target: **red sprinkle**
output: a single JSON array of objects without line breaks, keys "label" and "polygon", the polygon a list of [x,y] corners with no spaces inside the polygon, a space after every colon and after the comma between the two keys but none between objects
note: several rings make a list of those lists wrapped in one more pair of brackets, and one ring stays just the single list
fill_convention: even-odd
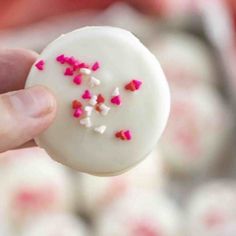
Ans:
[{"label": "red sprinkle", "polygon": [[101,110],[101,109],[99,105],[97,104],[95,107],[96,111],[98,111],[100,114]]},{"label": "red sprinkle", "polygon": [[91,99],[92,96],[90,91],[89,90],[85,90],[82,96],[82,98],[87,100]]},{"label": "red sprinkle", "polygon": [[72,69],[69,67],[67,67],[64,73],[64,75],[72,76],[74,72],[73,69]]},{"label": "red sprinkle", "polygon": [[95,71],[99,69],[100,67],[99,63],[97,62],[95,62],[92,67],[92,70]]},{"label": "red sprinkle", "polygon": [[73,82],[78,85],[80,85],[82,81],[82,75],[78,74],[80,75],[77,75],[74,77]]},{"label": "red sprinkle", "polygon": [[101,95],[103,94],[99,94],[97,97],[97,103],[100,104],[105,102],[105,98]]},{"label": "red sprinkle", "polygon": [[65,62],[65,58],[64,54],[59,55],[56,59],[56,60],[62,64],[66,63]]},{"label": "red sprinkle", "polygon": [[78,118],[82,115],[83,111],[81,108],[77,108],[77,110],[76,108],[73,114],[74,117],[77,118]]},{"label": "red sprinkle", "polygon": [[139,90],[142,84],[142,82],[138,80],[132,80],[132,81],[125,85],[125,89],[127,90],[134,91]]},{"label": "red sprinkle", "polygon": [[82,108],[82,103],[80,101],[76,100],[75,99],[72,103],[72,108],[75,109]]},{"label": "red sprinkle", "polygon": [[112,97],[110,101],[112,101],[110,102],[118,106],[121,105],[121,98],[119,95],[117,96]]},{"label": "red sprinkle", "polygon": [[45,62],[42,60],[38,61],[35,65],[35,67],[39,70],[43,70],[44,68]]},{"label": "red sprinkle", "polygon": [[122,130],[120,131],[119,131],[115,133],[115,137],[120,139],[123,140],[127,140],[128,141],[132,139],[132,135],[130,130]]}]

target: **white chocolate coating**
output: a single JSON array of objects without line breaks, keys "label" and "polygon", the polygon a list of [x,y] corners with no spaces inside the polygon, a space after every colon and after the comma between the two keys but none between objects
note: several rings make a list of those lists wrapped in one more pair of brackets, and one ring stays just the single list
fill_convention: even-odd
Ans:
[{"label": "white chocolate coating", "polygon": [[[230,225],[236,225],[236,186],[234,182],[223,180],[206,184],[194,192],[192,197],[189,202],[187,210],[188,214],[187,220],[188,218],[189,234],[187,235],[194,236],[200,235],[205,236],[209,236],[218,235],[217,232],[221,235],[219,232],[230,231],[234,229]],[[227,236],[227,234],[224,235]]]},{"label": "white chocolate coating", "polygon": [[[170,102],[169,90],[165,77],[159,64],[155,58],[140,42],[136,37],[127,31],[118,28],[106,27],[85,27],[62,36],[53,42],[43,51],[38,60],[45,60],[45,66],[43,70],[39,70],[33,66],[29,75],[26,86],[43,85],[49,88],[54,94],[57,100],[58,110],[56,118],[52,125],[42,134],[35,141],[42,147],[56,160],[77,170],[97,175],[114,175],[125,171],[141,161],[154,147],[161,135],[166,124],[169,112]],[[106,99],[105,104],[111,109],[104,116],[95,112],[91,117],[91,128],[86,128],[88,122],[82,126],[71,114],[71,102],[75,99],[80,99],[84,91],[88,88],[93,95],[103,94]],[[100,85],[89,89],[85,77],[82,85],[75,85],[72,81],[74,77],[64,76],[65,65],[56,62],[56,57],[62,54],[72,56],[81,61],[91,65],[97,60],[100,64],[100,68],[91,75],[102,81]],[[142,84],[141,88],[135,92],[127,91],[123,87],[133,79],[141,80]],[[115,133],[120,130],[130,130],[132,134],[132,140],[126,141],[116,138]],[[116,106],[110,102],[113,91],[118,86],[122,102],[120,106]],[[95,132],[94,128],[102,125],[106,125],[106,131],[102,134]]]},{"label": "white chocolate coating", "polygon": [[183,219],[181,214],[175,204],[163,195],[159,193],[157,194],[153,192],[134,191],[127,194],[110,206],[110,207],[97,217],[96,228],[97,236],[144,236],[148,235],[169,236],[180,236],[184,235],[183,233],[182,222]]}]

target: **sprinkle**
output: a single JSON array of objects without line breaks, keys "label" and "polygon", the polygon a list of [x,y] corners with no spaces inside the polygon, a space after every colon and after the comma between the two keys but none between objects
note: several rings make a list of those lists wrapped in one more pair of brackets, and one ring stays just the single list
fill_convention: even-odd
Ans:
[{"label": "sprinkle", "polygon": [[86,115],[87,116],[91,116],[92,112],[94,108],[91,106],[85,106],[84,111],[85,109]]},{"label": "sprinkle", "polygon": [[104,125],[94,128],[94,131],[98,133],[103,134],[105,132],[106,128],[106,127],[107,126]]},{"label": "sprinkle", "polygon": [[99,107],[101,111],[101,114],[104,116],[106,116],[108,113],[110,109],[111,108],[105,105],[106,104],[101,104]]},{"label": "sprinkle", "polygon": [[72,71],[74,70],[69,67],[67,67],[64,73],[64,75],[72,76],[74,72]]},{"label": "sprinkle", "polygon": [[95,62],[92,67],[92,70],[95,71],[99,69],[100,67],[99,63],[97,62]]},{"label": "sprinkle", "polygon": [[95,106],[97,103],[97,96],[95,95],[93,95],[89,102],[90,105]]},{"label": "sprinkle", "polygon": [[73,65],[73,70],[75,71],[80,68],[79,67],[80,64],[77,60]]},{"label": "sprinkle", "polygon": [[125,85],[125,89],[128,90],[132,91],[139,90],[142,84],[142,81],[136,80],[132,80],[132,81]]},{"label": "sprinkle", "polygon": [[82,98],[87,100],[91,99],[92,96],[90,91],[89,90],[85,90],[82,96]]},{"label": "sprinkle", "polygon": [[115,96],[113,97],[112,97],[110,101],[112,102],[110,103],[114,103],[113,104],[118,106],[121,105],[121,97],[119,96]]},{"label": "sprinkle", "polygon": [[80,75],[77,75],[74,77],[73,82],[78,85],[80,85],[82,81],[82,75],[78,74]]},{"label": "sprinkle", "polygon": [[132,135],[130,130],[122,130],[120,131],[119,131],[115,133],[115,137],[120,139],[123,140],[127,140],[128,141],[132,139]]},{"label": "sprinkle", "polygon": [[92,126],[91,121],[92,120],[88,117],[85,118],[80,120],[80,124],[83,125],[88,128]]},{"label": "sprinkle", "polygon": [[100,80],[99,80],[92,76],[90,79],[90,82],[89,83],[91,87],[93,87],[97,86],[101,84]]},{"label": "sprinkle", "polygon": [[84,68],[89,68],[89,65],[84,63],[79,63],[78,67],[79,69]]},{"label": "sprinkle", "polygon": [[72,66],[78,61],[72,56],[67,59],[67,63]]},{"label": "sprinkle", "polygon": [[56,56],[56,60],[62,64],[66,63],[65,62],[65,58],[64,54],[59,55],[57,58]]},{"label": "sprinkle", "polygon": [[98,103],[95,107],[96,111],[98,111],[100,113],[102,111],[99,104]]},{"label": "sprinkle", "polygon": [[81,67],[80,72],[85,75],[90,75],[91,74],[91,70],[87,68],[82,68]]},{"label": "sprinkle", "polygon": [[44,68],[45,62],[42,60],[38,61],[35,65],[35,67],[39,70],[43,70]]},{"label": "sprinkle", "polygon": [[116,87],[113,92],[112,95],[113,97],[118,96],[120,95],[119,90],[119,89],[120,88]]},{"label": "sprinkle", "polygon": [[81,108],[76,108],[78,109],[75,109],[73,116],[76,118],[78,118],[82,115],[83,111]]},{"label": "sprinkle", "polygon": [[105,98],[101,95],[103,94],[99,94],[97,98],[97,103],[100,104],[105,102]]},{"label": "sprinkle", "polygon": [[72,103],[72,107],[73,109],[77,109],[82,107],[82,103],[80,101],[76,100],[75,99]]}]

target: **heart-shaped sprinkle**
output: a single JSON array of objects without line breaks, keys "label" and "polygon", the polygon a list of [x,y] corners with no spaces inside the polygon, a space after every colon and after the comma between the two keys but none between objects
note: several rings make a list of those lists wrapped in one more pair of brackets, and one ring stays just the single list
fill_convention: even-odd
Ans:
[{"label": "heart-shaped sprinkle", "polygon": [[142,84],[142,81],[136,80],[132,80],[133,84],[134,83],[136,90],[139,90]]},{"label": "heart-shaped sprinkle", "polygon": [[89,84],[92,88],[93,87],[97,86],[101,84],[100,80],[96,79],[95,77],[91,76]]},{"label": "heart-shaped sprinkle", "polygon": [[110,107],[106,106],[103,102],[99,107],[101,111],[101,114],[104,116],[106,116],[108,113],[110,109]]},{"label": "heart-shaped sprinkle", "polygon": [[88,117],[85,118],[80,120],[80,124],[83,125],[88,128],[92,126],[91,119]]},{"label": "heart-shaped sprinkle", "polygon": [[72,56],[67,59],[67,63],[72,66],[78,61]]},{"label": "heart-shaped sprinkle", "polygon": [[115,133],[116,138],[118,138],[122,140],[126,140],[125,139],[124,131],[119,131]]},{"label": "heart-shaped sprinkle", "polygon": [[115,96],[113,97],[112,97],[110,101],[111,101],[111,103],[118,106],[121,105],[121,97],[119,96]]},{"label": "heart-shaped sprinkle", "polygon": [[82,103],[80,101],[76,100],[75,99],[72,103],[72,107],[73,109],[77,109],[82,107]]},{"label": "heart-shaped sprinkle", "polygon": [[126,91],[127,90],[134,91],[139,90],[142,84],[142,82],[138,80],[133,80],[126,85],[125,86]]},{"label": "heart-shaped sprinkle", "polygon": [[130,130],[126,130],[125,132],[124,130],[124,134],[127,140],[131,140],[132,138],[131,131]]},{"label": "heart-shaped sprinkle", "polygon": [[39,70],[43,70],[44,68],[45,62],[42,60],[38,61],[35,65],[35,67]]},{"label": "heart-shaped sprinkle", "polygon": [[76,108],[73,114],[73,115],[75,118],[79,118],[83,113],[83,110],[81,108],[77,108],[77,110]]},{"label": "heart-shaped sprinkle", "polygon": [[95,95],[93,95],[89,102],[90,105],[95,106],[97,103],[97,96]]},{"label": "heart-shaped sprinkle", "polygon": [[120,139],[123,140],[127,140],[128,141],[132,139],[132,135],[130,130],[122,130],[120,131],[119,131],[115,133],[115,137]]},{"label": "heart-shaped sprinkle", "polygon": [[91,70],[87,68],[82,68],[80,69],[80,73],[81,73],[85,75],[90,75],[91,74]]},{"label": "heart-shaped sprinkle", "polygon": [[80,75],[77,75],[74,77],[73,82],[78,85],[80,85],[82,81],[82,75],[78,74]]},{"label": "heart-shaped sprinkle", "polygon": [[66,63],[65,62],[65,58],[64,54],[59,55],[56,59],[56,60],[62,64]]},{"label": "heart-shaped sprinkle", "polygon": [[97,98],[97,103],[100,104],[105,102],[105,98],[101,95],[103,94],[99,94]]},{"label": "heart-shaped sprinkle", "polygon": [[74,72],[72,68],[68,67],[67,67],[64,73],[64,75],[68,76],[72,76]]},{"label": "heart-shaped sprinkle", "polygon": [[92,70],[95,71],[99,69],[100,67],[99,63],[97,62],[95,62],[92,67]]},{"label": "heart-shaped sprinkle", "polygon": [[87,100],[91,99],[92,96],[90,91],[89,90],[85,90],[82,96],[83,99]]},{"label": "heart-shaped sprinkle", "polygon": [[105,132],[106,128],[106,127],[107,126],[104,125],[94,128],[94,131],[98,133],[103,134]]},{"label": "heart-shaped sprinkle", "polygon": [[85,63],[81,62],[83,63],[79,63],[78,68],[80,69],[85,68],[89,68],[89,65]]},{"label": "heart-shaped sprinkle", "polygon": [[86,115],[87,116],[91,116],[92,112],[94,108],[91,106],[85,106],[84,111],[85,109]]},{"label": "heart-shaped sprinkle", "polygon": [[113,92],[112,95],[112,97],[119,96],[120,94],[119,89],[120,88],[116,87]]}]

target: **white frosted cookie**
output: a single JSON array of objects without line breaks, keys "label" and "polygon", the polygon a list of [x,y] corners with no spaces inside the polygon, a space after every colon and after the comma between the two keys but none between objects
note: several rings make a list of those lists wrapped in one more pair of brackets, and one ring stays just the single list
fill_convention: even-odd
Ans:
[{"label": "white frosted cookie", "polygon": [[78,199],[77,204],[79,211],[89,216],[93,216],[97,214],[106,208],[116,200],[120,198],[133,188],[137,188],[145,190],[155,190],[159,191],[162,189],[164,182],[162,159],[162,156],[155,150],[143,161],[137,166],[125,173],[118,176],[110,177],[111,178],[93,176],[85,174],[79,175],[76,180],[78,188],[76,192],[77,198]]},{"label": "white frosted cookie", "polygon": [[114,203],[97,217],[96,224],[95,222],[96,234],[98,236],[146,236],[180,236],[184,235],[182,226],[183,220],[182,215],[179,211],[178,207],[169,199],[164,195],[150,191],[133,191],[128,193],[120,199]]},{"label": "white frosted cookie", "polygon": [[77,217],[73,215],[67,214],[50,214],[34,219],[27,225],[25,227],[23,231],[23,236],[84,236],[88,235],[87,229],[86,228],[83,222]]},{"label": "white frosted cookie", "polygon": [[72,188],[69,176],[68,176],[67,172],[63,166],[51,160],[43,150],[38,148],[31,148],[8,152],[1,158],[9,160],[5,162],[1,169],[0,188],[0,205],[5,217],[10,220],[14,227],[20,229],[25,222],[37,216],[47,213],[67,211],[72,209]]},{"label": "white frosted cookie", "polygon": [[122,29],[109,27],[85,27],[62,36],[53,42],[44,50],[31,70],[27,80],[26,87],[37,85],[47,86],[54,94],[57,100],[58,110],[56,118],[52,125],[42,134],[35,141],[42,147],[56,160],[77,170],[97,175],[112,175],[121,173],[135,165],[151,152],[161,135],[166,124],[169,112],[170,102],[169,91],[167,82],[160,66],[155,58],[134,35]]},{"label": "white frosted cookie", "polygon": [[224,235],[227,236],[231,234],[218,233],[221,232],[229,232],[234,229],[230,226],[236,225],[236,184],[232,181],[220,180],[222,181],[217,181],[206,184],[195,191],[190,199],[187,210],[188,215],[187,216],[189,228],[189,232],[188,235],[193,236],[199,236],[197,235],[208,236]]}]

